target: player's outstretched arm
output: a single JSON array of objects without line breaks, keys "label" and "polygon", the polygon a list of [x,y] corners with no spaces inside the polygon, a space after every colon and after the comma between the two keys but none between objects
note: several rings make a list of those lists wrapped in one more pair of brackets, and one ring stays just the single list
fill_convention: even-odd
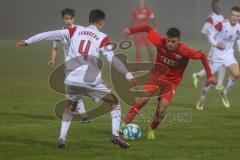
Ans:
[{"label": "player's outstretched arm", "polygon": [[127,28],[123,29],[123,34],[126,35],[130,35],[136,33],[142,32],[146,32],[147,33],[147,37],[151,42],[153,45],[158,46],[156,45],[161,45],[163,41],[164,37],[155,31],[156,30],[148,26],[144,25],[143,26],[135,27]]},{"label": "player's outstretched arm", "polygon": [[51,50],[49,59],[48,64],[48,65],[51,69],[55,64],[55,61],[58,49],[58,45],[59,41],[53,41],[53,46]]},{"label": "player's outstretched arm", "polygon": [[182,49],[181,53],[182,53],[186,56],[192,59],[200,59],[205,69],[207,76],[207,82],[212,84],[216,85],[217,82],[211,71],[210,66],[209,66],[207,58],[203,52],[199,51],[193,50],[189,48],[183,44],[182,43],[181,51]]},{"label": "player's outstretched arm", "polygon": [[55,61],[57,53],[57,51],[58,49],[53,47],[51,50],[50,56],[49,59],[48,65],[51,69],[55,64]]},{"label": "player's outstretched arm", "polygon": [[25,40],[20,40],[16,42],[16,47],[22,47],[27,46],[27,42],[26,44]]},{"label": "player's outstretched arm", "polygon": [[109,63],[111,63],[116,70],[124,75],[127,80],[130,81],[131,85],[132,86],[136,86],[136,81],[131,73],[132,72],[129,72],[123,63],[116,57],[111,48],[113,47],[111,45],[107,45],[104,47],[100,48],[101,52],[106,59],[107,59]]},{"label": "player's outstretched arm", "polygon": [[68,32],[68,30],[54,30],[56,31],[52,31],[40,33],[27,39],[28,40],[21,40],[16,43],[16,46],[19,47],[27,46],[38,42],[49,40],[53,40],[66,41],[70,40],[69,30]]},{"label": "player's outstretched arm", "polygon": [[141,25],[143,26],[133,27],[123,29],[123,34],[128,35],[141,32],[147,32],[148,33],[153,29],[147,25]]}]

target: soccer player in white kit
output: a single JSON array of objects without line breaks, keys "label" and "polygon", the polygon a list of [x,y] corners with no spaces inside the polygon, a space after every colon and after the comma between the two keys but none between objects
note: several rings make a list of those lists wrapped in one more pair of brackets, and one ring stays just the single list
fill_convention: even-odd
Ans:
[{"label": "soccer player in white kit", "polygon": [[99,31],[103,28],[104,24],[105,17],[105,13],[99,9],[95,9],[90,12],[89,16],[89,20],[90,26],[86,27],[78,26],[75,28],[46,32],[38,34],[26,40],[22,40],[17,42],[16,47],[26,46],[38,42],[46,40],[58,40],[66,42],[70,42],[69,51],[65,60],[66,72],[69,74],[66,74],[65,82],[66,96],[68,100],[68,108],[64,110],[62,117],[62,122],[60,136],[58,142],[58,147],[63,148],[65,147],[67,134],[71,122],[73,117],[73,113],[76,109],[78,100],[85,96],[93,98],[98,98],[108,104],[112,109],[111,113],[112,121],[112,135],[111,139],[112,143],[117,144],[123,148],[128,148],[130,145],[119,137],[119,130],[121,119],[121,109],[118,98],[114,95],[110,89],[105,86],[101,77],[101,70],[98,65],[98,57],[101,55],[105,57],[120,73],[124,74],[125,78],[130,81],[131,85],[134,86],[136,82],[131,73],[127,70],[122,62],[116,57],[115,57],[107,35]]},{"label": "soccer player in white kit", "polygon": [[[240,19],[240,7],[233,7],[231,10],[230,14],[229,19],[222,21],[224,22],[220,22],[215,26],[215,30],[212,31],[209,35],[209,40],[212,46],[211,51],[212,56],[212,60],[210,64],[211,69],[213,73],[219,70],[219,68],[223,66],[229,69],[229,70],[231,74],[225,86],[223,91],[220,94],[224,106],[228,108],[230,107],[230,104],[227,95],[228,92],[236,82],[239,79],[240,75],[238,63],[235,58],[234,55],[234,51],[233,47],[235,42],[237,43],[238,49],[239,54],[240,52],[240,24],[238,23]],[[205,97],[210,87],[210,85],[205,82],[204,82],[202,86],[200,96],[196,106],[199,110],[203,109]]]},{"label": "soccer player in white kit", "polygon": [[[208,17],[206,22],[203,26],[201,33],[208,38],[209,33],[213,30],[214,30],[215,25],[224,20],[224,18],[220,13],[221,7],[220,9],[220,4],[219,0],[213,0],[211,4],[212,11],[213,11]],[[225,75],[226,71],[226,67],[223,66],[219,68],[218,73],[218,77],[217,81],[216,90],[222,90],[224,89],[223,82]],[[202,70],[196,73],[193,73],[192,77],[193,79],[193,83],[196,88],[198,87],[199,78],[206,76],[206,73],[204,69],[202,69]],[[212,54],[211,56],[212,51],[210,50],[209,52],[208,59],[211,64]]]},{"label": "soccer player in white kit", "polygon": [[[61,45],[61,44],[65,45],[63,47],[64,54],[64,58],[66,58],[69,48],[70,43],[69,42],[65,43],[64,41],[53,41],[53,46],[51,50],[50,57],[48,64],[51,69],[55,64],[56,57],[58,49]],[[63,25],[64,25],[62,29],[67,29],[74,28],[77,26],[74,23],[75,14],[75,10],[70,8],[66,8],[61,11],[62,21],[63,19]],[[81,99],[79,100],[78,101],[78,105],[76,111],[82,116],[83,120],[83,122],[89,122],[88,116],[87,116],[83,100]]]}]

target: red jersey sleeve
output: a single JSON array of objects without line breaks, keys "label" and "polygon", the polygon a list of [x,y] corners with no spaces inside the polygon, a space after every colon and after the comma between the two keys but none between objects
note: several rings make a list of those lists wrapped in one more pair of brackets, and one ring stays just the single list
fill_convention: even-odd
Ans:
[{"label": "red jersey sleeve", "polygon": [[208,61],[205,55],[205,54],[200,51],[197,51],[192,49],[188,47],[182,43],[178,44],[180,45],[180,52],[184,55],[190,58],[191,59],[201,59],[203,65],[206,71],[207,75],[208,78],[212,76],[212,73],[208,63]]},{"label": "red jersey sleeve", "polygon": [[100,44],[100,48],[101,48],[110,44],[110,39],[107,35],[102,41]]},{"label": "red jersey sleeve", "polygon": [[146,25],[141,25],[143,26],[133,27],[129,28],[130,32],[130,34],[138,33],[141,32],[145,32],[149,33],[152,29],[152,28]]},{"label": "red jersey sleeve", "polygon": [[210,17],[207,18],[207,23],[211,24],[211,25],[215,24],[213,22],[213,19]]},{"label": "red jersey sleeve", "polygon": [[150,27],[145,25],[145,26],[134,27],[130,28],[130,34],[141,32],[146,32],[148,33],[147,37],[155,46],[157,45],[161,45],[163,41],[165,38],[161,35],[155,31]]},{"label": "red jersey sleeve", "polygon": [[157,46],[162,45],[165,38],[165,37],[156,32],[157,31],[151,30],[148,34],[147,38],[153,43],[153,45]]}]

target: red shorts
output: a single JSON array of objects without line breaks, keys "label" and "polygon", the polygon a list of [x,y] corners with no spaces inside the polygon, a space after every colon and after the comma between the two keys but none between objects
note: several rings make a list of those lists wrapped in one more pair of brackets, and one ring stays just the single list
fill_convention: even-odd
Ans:
[{"label": "red shorts", "polygon": [[147,81],[144,86],[144,91],[146,91],[152,93],[153,97],[156,96],[158,96],[158,100],[160,100],[162,98],[167,99],[170,103],[174,95],[177,87],[178,86],[168,81],[160,79],[159,76],[153,73],[151,73]]},{"label": "red shorts", "polygon": [[151,42],[147,39],[147,35],[144,33],[139,33],[135,35],[134,36],[134,45],[139,47],[142,46],[150,46],[148,47],[152,46]]}]

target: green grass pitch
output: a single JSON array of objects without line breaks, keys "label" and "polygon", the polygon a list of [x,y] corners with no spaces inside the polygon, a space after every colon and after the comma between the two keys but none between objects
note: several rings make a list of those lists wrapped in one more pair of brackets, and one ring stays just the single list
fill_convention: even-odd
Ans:
[{"label": "green grass pitch", "polygon": [[[205,108],[203,111],[196,111],[195,106],[199,93],[199,89],[195,89],[192,84],[191,78],[191,74],[201,68],[201,63],[196,61],[191,61],[184,75],[184,79],[177,91],[172,103],[169,107],[167,113],[170,115],[175,115],[179,113],[185,113],[190,114],[192,122],[186,122],[174,120],[162,123],[157,131],[156,141],[147,141],[147,131],[149,122],[133,122],[140,125],[142,129],[142,136],[140,140],[136,141],[131,141],[131,149],[124,150],[117,146],[111,144],[109,140],[111,132],[111,119],[109,114],[99,119],[88,124],[84,124],[77,122],[73,122],[69,132],[68,141],[69,147],[66,149],[56,149],[56,141],[59,135],[60,125],[60,121],[54,117],[53,111],[55,104],[64,98],[64,95],[59,95],[48,88],[48,77],[51,71],[47,66],[48,56],[51,45],[48,43],[44,43],[25,48],[15,49],[15,41],[10,40],[8,41],[0,41],[1,50],[0,69],[0,103],[0,160],[75,160],[79,159],[98,160],[120,160],[124,159],[131,160],[154,160],[158,159],[165,160],[238,160],[240,156],[240,105],[239,95],[240,87],[238,83],[229,94],[231,104],[231,108],[227,109],[223,107],[221,100],[213,87],[207,97]],[[141,113],[147,114],[153,113],[156,103],[155,101],[150,101]],[[191,47],[200,48],[207,51],[207,44],[190,43]],[[128,110],[128,106],[123,103],[122,109],[125,114]],[[86,100],[86,108],[92,104],[91,100]],[[58,64],[62,61],[62,53],[59,53]],[[133,58],[134,52],[130,51],[128,54]]]}]

